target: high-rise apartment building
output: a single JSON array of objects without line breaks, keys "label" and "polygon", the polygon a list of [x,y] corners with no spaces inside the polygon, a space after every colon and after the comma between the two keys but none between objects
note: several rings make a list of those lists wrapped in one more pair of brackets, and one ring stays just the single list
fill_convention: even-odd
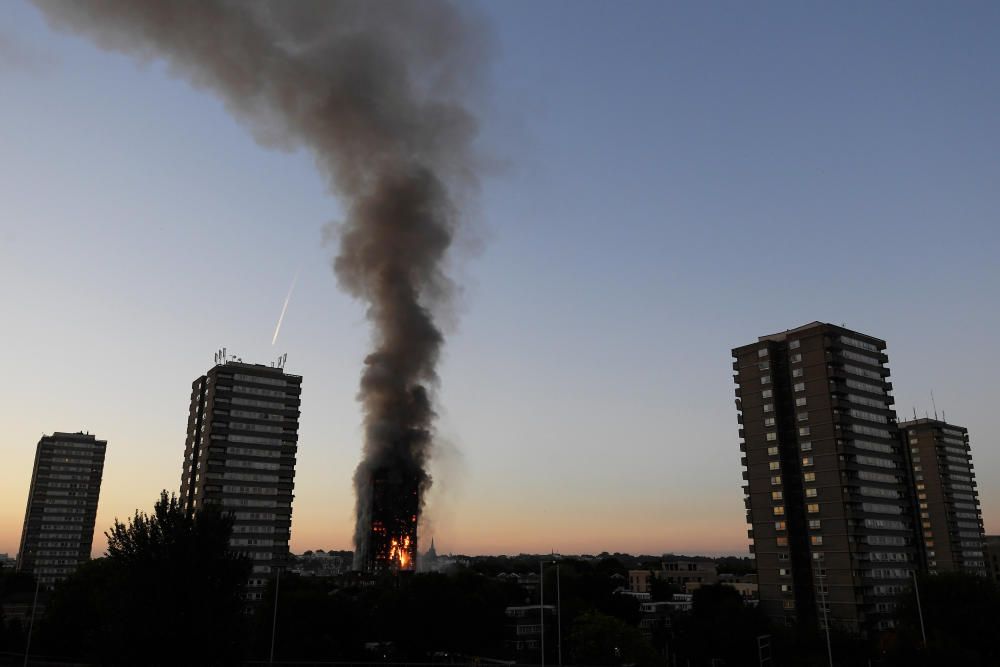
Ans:
[{"label": "high-rise apartment building", "polygon": [[904,444],[909,450],[926,567],[930,573],[959,571],[985,576],[984,531],[978,492],[971,456],[967,428],[934,419],[925,418],[899,423]]},{"label": "high-rise apartment building", "polygon": [[43,436],[37,444],[34,466],[17,562],[18,570],[34,574],[44,584],[52,584],[66,578],[83,562],[91,557],[92,543],[107,443],[87,433],[55,433],[50,436]]},{"label": "high-rise apartment building", "polygon": [[193,382],[180,494],[182,504],[192,512],[208,504],[215,504],[235,518],[231,547],[253,559],[253,571],[247,590],[247,600],[261,599],[266,580],[287,562],[290,531],[302,376],[288,374],[280,367],[251,364],[233,360],[223,360]]},{"label": "high-rise apartment building", "polygon": [[759,338],[757,342],[733,349],[738,416],[742,441],[747,516],[758,573],[760,605],[767,614],[780,622],[816,622],[863,632],[891,628],[896,596],[905,589],[918,563],[908,465],[896,423],[884,341],[834,325],[815,322],[799,328]]}]

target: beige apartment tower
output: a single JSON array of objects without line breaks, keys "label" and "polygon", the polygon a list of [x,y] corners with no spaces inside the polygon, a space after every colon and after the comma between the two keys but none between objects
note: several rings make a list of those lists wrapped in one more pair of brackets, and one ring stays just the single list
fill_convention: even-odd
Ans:
[{"label": "beige apartment tower", "polygon": [[298,426],[302,377],[285,373],[282,367],[244,363],[217,355],[218,364],[193,382],[180,493],[182,504],[190,511],[197,511],[205,505],[214,504],[235,518],[230,547],[252,559],[253,568],[246,595],[248,601],[261,600],[266,582],[287,564],[298,439]]},{"label": "beige apartment tower", "polygon": [[42,584],[50,585],[69,577],[81,563],[90,559],[107,443],[88,433],[68,433],[56,432],[49,436],[43,436],[37,444],[34,465],[17,563],[17,570],[34,574]]},{"label": "beige apartment tower", "polygon": [[967,428],[934,419],[925,418],[900,423],[901,436],[910,453],[914,489],[920,524],[919,528],[926,568],[930,573],[957,572],[986,576],[985,535]]},{"label": "beige apartment tower", "polygon": [[897,596],[906,588],[919,564],[907,458],[898,433],[884,340],[830,324],[817,322],[766,337],[732,350],[742,457],[747,520],[758,572],[760,607],[777,622],[829,624],[851,631],[868,632],[892,628]]}]

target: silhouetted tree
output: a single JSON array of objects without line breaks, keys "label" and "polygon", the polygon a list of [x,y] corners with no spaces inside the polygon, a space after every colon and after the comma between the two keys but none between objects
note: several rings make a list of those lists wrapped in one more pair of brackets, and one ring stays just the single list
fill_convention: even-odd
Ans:
[{"label": "silhouetted tree", "polygon": [[679,651],[692,660],[692,664],[708,664],[711,659],[722,659],[727,666],[758,664],[756,637],[767,633],[768,623],[756,608],[746,606],[740,594],[733,587],[718,584],[699,587],[693,594],[691,614],[677,618],[677,646]]},{"label": "silhouetted tree", "polygon": [[895,665],[924,666],[949,664],[966,667],[993,666],[1000,664],[1000,645],[996,637],[1000,612],[1000,587],[989,579],[961,573],[941,573],[917,578],[927,637],[927,647],[923,648],[916,598],[911,590],[900,598],[897,635],[889,650],[889,663]]},{"label": "silhouetted tree", "polygon": [[636,665],[644,667],[662,664],[662,660],[638,629],[617,618],[598,612],[588,612],[577,618],[573,625],[570,637],[571,655],[574,664],[593,665]]},{"label": "silhouetted tree", "polygon": [[109,532],[107,556],[87,563],[54,591],[41,633],[50,653],[89,660],[102,664],[234,664],[242,660],[244,639],[242,591],[250,571],[249,560],[230,551],[228,545],[233,520],[210,505],[190,516],[180,506],[176,498],[163,492],[151,515],[138,511],[126,525],[117,520]]},{"label": "silhouetted tree", "polygon": [[[31,575],[0,566],[0,605],[9,604],[27,605],[32,604],[36,587],[35,578]],[[21,652],[24,648],[26,633],[26,624],[22,622],[20,618],[7,618],[0,608],[0,651],[9,652]]]}]

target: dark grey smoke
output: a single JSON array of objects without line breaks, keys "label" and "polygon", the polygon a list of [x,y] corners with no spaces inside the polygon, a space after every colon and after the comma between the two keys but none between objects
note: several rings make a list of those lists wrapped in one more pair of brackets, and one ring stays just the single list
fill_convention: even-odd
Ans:
[{"label": "dark grey smoke", "polygon": [[366,441],[355,479],[358,494],[356,542],[359,563],[367,551],[371,473],[386,469],[411,477],[423,492],[430,483],[426,468],[433,437],[432,391],[443,337],[432,313],[449,297],[449,282],[442,269],[466,200],[478,185],[472,144],[478,127],[466,103],[483,75],[485,30],[462,9],[443,1],[398,2],[305,0],[272,3],[216,0],[139,1],[135,0],[35,0],[53,25],[86,34],[103,48],[125,52],[143,60],[163,58],[174,73],[221,96],[228,110],[248,127],[259,142],[268,146],[311,149],[346,211],[335,271],[343,288],[367,303],[367,316],[374,325],[372,352],[365,361],[360,393],[365,412]]}]

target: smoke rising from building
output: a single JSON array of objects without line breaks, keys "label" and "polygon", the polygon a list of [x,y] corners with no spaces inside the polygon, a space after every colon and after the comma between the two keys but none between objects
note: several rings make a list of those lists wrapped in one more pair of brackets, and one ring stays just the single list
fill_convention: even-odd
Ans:
[{"label": "smoke rising from building", "polygon": [[[367,315],[373,326],[373,350],[365,361],[359,398],[364,406],[366,438],[363,459],[354,476],[357,493],[356,566],[384,556],[372,550],[373,535],[392,549],[393,542],[415,552],[417,515],[430,480],[426,471],[433,437],[432,391],[443,337],[433,315],[450,293],[444,263],[461,215],[462,204],[477,187],[476,160],[472,146],[478,128],[466,102],[483,74],[485,31],[465,10],[442,1],[384,3],[334,0],[265,3],[221,0],[138,2],[131,0],[35,0],[53,25],[87,35],[103,48],[124,52],[143,60],[163,58],[174,73],[221,96],[228,110],[249,128],[258,142],[269,147],[310,149],[344,208],[340,252],[333,265],[341,286],[367,304]],[[413,567],[392,554],[395,563],[378,567]]]}]

